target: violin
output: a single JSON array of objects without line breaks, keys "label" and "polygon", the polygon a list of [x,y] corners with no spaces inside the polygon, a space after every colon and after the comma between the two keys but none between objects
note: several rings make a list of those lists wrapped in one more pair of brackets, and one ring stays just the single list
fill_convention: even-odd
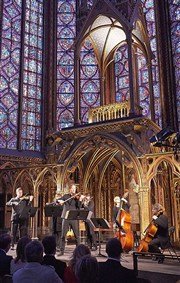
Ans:
[{"label": "violin", "polygon": [[58,202],[63,205],[65,203],[74,198],[74,199],[78,199],[81,197],[78,195],[82,194],[80,192],[75,194],[74,194],[70,197],[67,199],[63,201],[63,200],[60,199],[62,198],[55,200]]},{"label": "violin", "polygon": [[34,196],[26,194],[19,198],[21,201],[26,200],[32,201],[33,197]]}]

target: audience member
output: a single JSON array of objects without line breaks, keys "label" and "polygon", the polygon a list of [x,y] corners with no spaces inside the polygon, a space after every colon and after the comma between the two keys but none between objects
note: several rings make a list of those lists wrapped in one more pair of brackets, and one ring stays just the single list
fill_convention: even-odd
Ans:
[{"label": "audience member", "polygon": [[99,271],[97,259],[94,257],[90,255],[86,255],[79,259],[75,265],[75,273],[77,280],[78,278],[78,283],[98,283],[99,278],[97,277],[99,276],[98,271]]},{"label": "audience member", "polygon": [[75,275],[75,266],[77,261],[82,257],[86,255],[90,255],[91,254],[90,249],[86,246],[82,244],[80,244],[74,249],[73,254],[70,261],[68,266],[65,270],[64,277],[64,283],[78,283],[77,279]]},{"label": "audience member", "polygon": [[10,263],[12,259],[12,256],[7,255],[6,253],[9,251],[11,243],[11,236],[8,234],[1,234],[0,237],[0,277],[2,277],[6,274],[10,274]]},{"label": "audience member", "polygon": [[25,248],[25,255],[27,262],[24,267],[16,271],[13,275],[13,283],[17,283],[21,282],[26,283],[61,283],[63,282],[59,277],[55,271],[54,267],[41,265],[43,259],[43,255],[44,249],[43,251],[43,246],[39,241],[35,240],[27,244]]},{"label": "audience member", "polygon": [[29,237],[25,236],[20,239],[19,240],[17,244],[16,251],[16,258],[11,261],[10,268],[10,273],[12,274],[16,271],[21,268],[26,264],[25,255],[25,246],[32,240]]},{"label": "audience member", "polygon": [[99,279],[100,283],[105,283],[103,282],[110,283],[120,283],[118,282],[125,283],[135,283],[136,281],[136,277],[134,271],[126,268],[122,266],[120,262],[121,254],[123,252],[122,247],[120,241],[116,238],[112,238],[107,242],[106,247],[106,253],[108,254],[108,258],[106,262],[100,263],[99,264]]},{"label": "audience member", "polygon": [[66,263],[62,261],[55,258],[56,248],[56,240],[55,236],[46,236],[42,241],[42,243],[44,247],[44,251],[45,255],[44,255],[42,264],[45,265],[49,265],[54,266],[56,272],[61,279],[64,280],[64,272],[66,267]]}]

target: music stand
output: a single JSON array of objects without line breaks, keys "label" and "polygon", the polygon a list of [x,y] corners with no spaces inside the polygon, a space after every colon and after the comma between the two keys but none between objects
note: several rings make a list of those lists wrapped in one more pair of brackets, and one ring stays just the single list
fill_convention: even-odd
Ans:
[{"label": "music stand", "polygon": [[91,212],[91,211],[86,210],[82,209],[84,210],[79,209],[81,210],[68,210],[65,215],[65,220],[78,220],[78,231],[79,233],[78,238],[80,234],[80,232],[79,221],[81,220],[85,221],[90,218],[92,213]]},{"label": "music stand", "polygon": [[81,220],[86,221],[84,220],[89,219],[90,211],[86,210],[68,210],[65,215],[65,219],[68,220]]},{"label": "music stand", "polygon": [[38,207],[30,207],[30,212],[29,210],[30,217],[34,217],[36,214]]},{"label": "music stand", "polygon": [[45,217],[61,217],[62,211],[62,207],[57,205],[56,206],[52,206],[48,205],[49,206],[45,206]]},{"label": "music stand", "polygon": [[90,219],[94,228],[98,228],[98,233],[99,251],[98,255],[104,257],[106,257],[106,255],[101,254],[101,243],[100,238],[101,240],[101,230],[99,229],[110,229],[111,227],[107,220],[103,218],[92,218]]}]

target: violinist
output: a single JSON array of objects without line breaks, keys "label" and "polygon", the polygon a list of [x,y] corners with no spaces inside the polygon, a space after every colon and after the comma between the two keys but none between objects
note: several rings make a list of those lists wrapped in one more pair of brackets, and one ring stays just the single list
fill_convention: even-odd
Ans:
[{"label": "violinist", "polygon": [[19,228],[19,234],[20,238],[24,236],[27,236],[28,232],[28,224],[29,214],[28,212],[24,213],[23,212],[25,211],[25,207],[30,206],[33,199],[33,197],[32,195],[28,196],[27,195],[23,195],[23,189],[20,187],[16,189],[16,197],[10,199],[6,204],[8,207],[12,207],[11,224],[11,228],[12,244],[11,249],[13,249],[17,239],[17,233]]},{"label": "violinist", "polygon": [[169,241],[168,226],[168,217],[164,214],[164,209],[162,205],[158,203],[154,204],[152,209],[153,217],[153,223],[157,226],[157,230],[155,235],[153,239],[150,242],[148,246],[148,251],[152,253],[159,253],[160,255],[161,256],[155,259],[158,259],[158,263],[163,263],[164,259],[164,257],[159,248],[166,248],[166,245],[167,247]]},{"label": "violinist", "polygon": [[61,214],[62,222],[62,230],[60,242],[60,254],[58,255],[62,255],[64,254],[65,246],[65,238],[69,228],[73,228],[72,229],[75,237],[76,243],[77,246],[80,242],[79,235],[78,220],[71,220],[65,219],[66,215],[66,212],[72,210],[76,210],[80,209],[81,205],[81,199],[79,198],[79,194],[77,194],[77,191],[75,183],[72,179],[69,183],[69,193],[64,195],[59,199],[57,200],[63,207],[62,216]]},{"label": "violinist", "polygon": [[[97,244],[96,237],[93,226],[89,218],[85,222],[85,227],[86,231],[87,241],[88,245],[92,251],[96,251],[97,249]],[[90,195],[89,193],[84,194],[86,195],[81,196],[82,200],[82,209],[83,207],[85,211],[86,210],[91,211],[91,217],[94,217],[94,203],[93,199]]]},{"label": "violinist", "polygon": [[60,240],[62,229],[62,220],[61,216],[63,208],[60,204],[58,200],[60,199],[62,195],[58,192],[57,192],[54,198],[53,202],[49,203],[46,203],[46,206],[58,206],[60,211],[60,214],[58,216],[54,216],[53,214],[52,219],[51,225],[52,233],[52,234],[56,239],[56,245],[59,249],[60,241]]}]

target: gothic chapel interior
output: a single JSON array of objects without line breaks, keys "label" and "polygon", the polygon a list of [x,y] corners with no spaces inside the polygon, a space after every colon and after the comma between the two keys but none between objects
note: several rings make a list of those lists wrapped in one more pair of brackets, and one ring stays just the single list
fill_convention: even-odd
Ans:
[{"label": "gothic chapel interior", "polygon": [[132,228],[142,233],[152,219],[152,205],[157,202],[163,205],[169,220],[169,226],[175,226],[174,243],[180,245],[180,120],[180,13],[178,0],[65,0],[1,0],[0,5],[0,230],[10,229],[11,209],[5,204],[15,193],[16,188],[21,186],[26,194],[34,194],[33,206],[38,207],[37,215],[31,219],[30,227],[33,238],[40,237],[50,229],[49,219],[45,215],[44,208],[46,203],[52,201],[57,191],[63,194],[67,191],[68,180],[74,179],[79,191],[91,194],[95,202],[95,216],[104,218],[111,222],[114,197],[129,192],[130,211],[132,218]]}]

